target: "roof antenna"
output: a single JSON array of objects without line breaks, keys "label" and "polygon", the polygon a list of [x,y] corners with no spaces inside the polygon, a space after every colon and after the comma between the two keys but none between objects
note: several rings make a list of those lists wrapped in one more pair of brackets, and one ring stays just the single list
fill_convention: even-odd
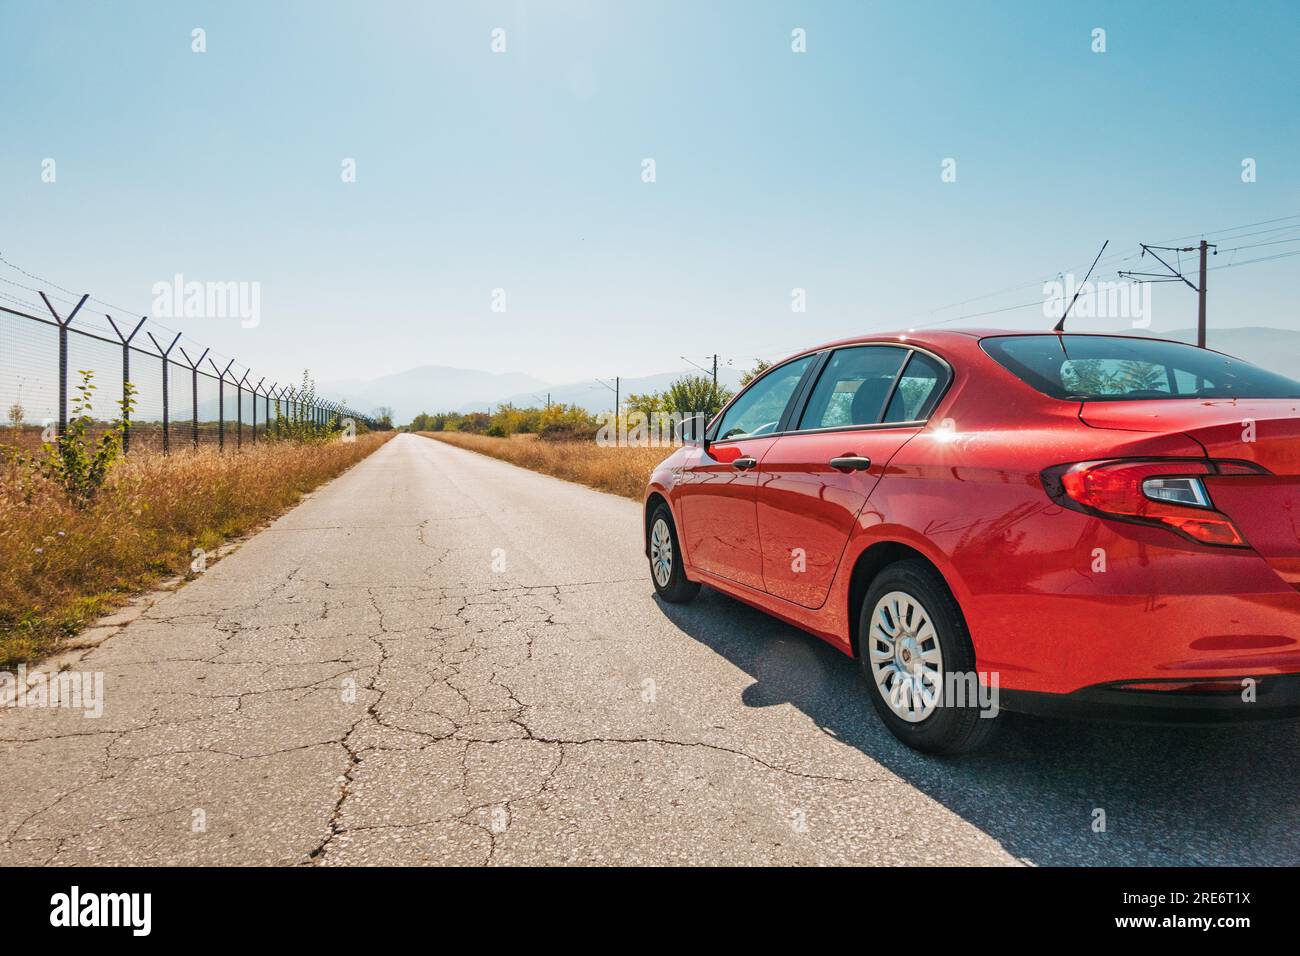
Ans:
[{"label": "roof antenna", "polygon": [[1092,272],[1108,244],[1109,240],[1105,240],[1097,255],[1085,278],[1076,291],[1075,295],[1065,310],[1062,316],[1052,331],[1059,334],[1064,332],[1064,327],[1066,318],[1082,291],[1083,287],[1087,282]]}]

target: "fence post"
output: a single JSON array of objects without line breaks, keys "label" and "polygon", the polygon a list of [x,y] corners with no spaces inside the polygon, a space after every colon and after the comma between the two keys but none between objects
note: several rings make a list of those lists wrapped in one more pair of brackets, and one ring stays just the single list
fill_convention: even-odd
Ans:
[{"label": "fence post", "polygon": [[[236,383],[237,391],[237,448],[242,449],[242,390],[246,383],[250,371],[246,370],[240,381]],[[254,406],[254,415],[255,413],[255,404]]]},{"label": "fence post", "polygon": [[218,437],[219,451],[224,452],[224,386],[226,376],[233,364],[234,360],[230,360],[224,370],[219,369],[210,358],[209,362],[218,374]]},{"label": "fence post", "polygon": [[182,346],[181,353],[189,364],[192,374],[192,446],[197,449],[199,442],[198,419],[198,368],[210,350],[206,348],[197,361],[192,361]]},{"label": "fence post", "polygon": [[159,352],[162,360],[162,408],[163,450],[164,454],[169,454],[170,448],[169,421],[169,353],[177,345],[182,333],[177,333],[171,344],[164,351],[150,331],[148,334]]},{"label": "fence post", "polygon": [[84,294],[66,319],[61,318],[44,292],[39,293],[47,308],[54,317],[58,328],[59,395],[58,400],[58,435],[65,434],[67,422],[67,378],[68,348],[67,329],[88,298],[88,294]]},{"label": "fence post", "polygon": [[122,418],[123,424],[122,447],[123,454],[128,454],[130,447],[130,408],[125,402],[130,381],[130,343],[148,318],[143,316],[129,335],[123,336],[112,317],[106,314],[108,320],[122,343],[122,373],[123,395]]},{"label": "fence post", "polygon": [[253,412],[252,432],[254,445],[257,441],[256,411],[257,399],[259,396],[259,391],[264,381],[264,376],[252,390],[253,394],[252,398]]}]

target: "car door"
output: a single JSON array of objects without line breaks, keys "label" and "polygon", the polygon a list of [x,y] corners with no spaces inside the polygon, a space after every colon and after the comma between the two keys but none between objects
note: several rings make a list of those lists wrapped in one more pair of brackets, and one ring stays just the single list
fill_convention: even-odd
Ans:
[{"label": "car door", "polygon": [[855,521],[895,453],[924,427],[924,420],[951,376],[946,365],[928,354],[896,345],[862,345],[835,350],[805,389],[807,395],[798,410],[799,420],[768,449],[760,464],[756,509],[765,588],[772,594],[813,609],[824,604]]},{"label": "car door", "polygon": [[804,356],[765,372],[734,399],[710,429],[707,444],[691,455],[677,484],[677,502],[690,565],[759,590],[763,587],[762,565],[756,513],[757,467],[772,447],[793,406],[806,372],[813,364],[815,356]]}]

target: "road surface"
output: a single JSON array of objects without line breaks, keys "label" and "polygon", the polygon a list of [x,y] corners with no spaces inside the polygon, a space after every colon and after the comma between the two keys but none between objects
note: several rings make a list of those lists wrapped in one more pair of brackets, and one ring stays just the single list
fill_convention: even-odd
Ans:
[{"label": "road surface", "polygon": [[99,719],[62,709],[0,710],[0,864],[814,864],[1123,864],[1294,863],[1300,860],[1300,801],[1295,784],[1300,738],[1295,724],[1208,730],[1152,730],[1011,719],[978,757],[942,761],[906,751],[875,721],[856,664],[818,641],[708,589],[689,607],[664,606],[654,597],[641,547],[639,505],[419,437],[403,434],[85,656],[76,669],[104,673],[107,703]]}]

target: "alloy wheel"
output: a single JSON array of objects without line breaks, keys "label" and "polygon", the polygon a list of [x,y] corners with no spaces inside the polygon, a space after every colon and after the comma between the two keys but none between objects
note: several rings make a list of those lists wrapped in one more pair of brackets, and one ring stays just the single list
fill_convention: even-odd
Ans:
[{"label": "alloy wheel", "polygon": [[656,582],[662,588],[667,587],[672,576],[673,547],[671,533],[664,519],[659,517],[654,523],[651,534],[651,562],[653,574]]},{"label": "alloy wheel", "polygon": [[910,723],[917,723],[929,717],[940,703],[943,689],[943,655],[931,617],[919,600],[904,591],[890,591],[878,600],[871,615],[868,654],[876,688],[895,715]]}]

